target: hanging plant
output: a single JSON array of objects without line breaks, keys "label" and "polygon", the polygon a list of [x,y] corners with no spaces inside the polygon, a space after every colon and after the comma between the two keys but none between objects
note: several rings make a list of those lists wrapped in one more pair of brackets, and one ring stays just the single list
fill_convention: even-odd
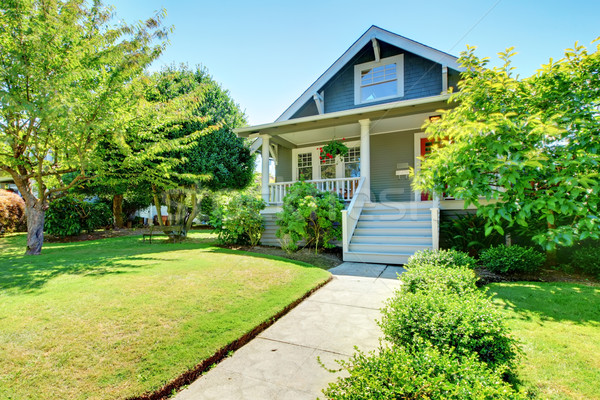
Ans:
[{"label": "hanging plant", "polygon": [[320,158],[324,163],[328,159],[334,159],[338,155],[341,157],[345,157],[348,153],[348,148],[345,144],[340,141],[334,139],[326,145],[320,149]]}]

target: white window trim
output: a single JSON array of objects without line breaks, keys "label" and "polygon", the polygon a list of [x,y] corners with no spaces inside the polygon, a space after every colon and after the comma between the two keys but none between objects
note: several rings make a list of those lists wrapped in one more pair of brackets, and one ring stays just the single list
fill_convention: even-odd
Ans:
[{"label": "white window trim", "polygon": [[[312,153],[312,159],[313,175],[312,180],[316,180],[321,179],[321,166],[319,157],[320,153],[319,148],[323,147],[326,143],[317,146],[298,148],[292,149],[292,181],[298,181],[298,154],[307,153]],[[343,177],[344,173],[344,164],[340,157],[336,155],[336,178]],[[360,141],[345,141],[344,144],[348,147],[360,147]]]},{"label": "white window trim", "polygon": [[[389,99],[403,97],[404,95],[404,54],[381,59],[379,62],[375,61],[354,65],[354,104],[357,105],[369,103]],[[397,89],[397,95],[378,98],[377,99],[361,101],[361,73],[363,70],[385,65],[396,63]]]}]

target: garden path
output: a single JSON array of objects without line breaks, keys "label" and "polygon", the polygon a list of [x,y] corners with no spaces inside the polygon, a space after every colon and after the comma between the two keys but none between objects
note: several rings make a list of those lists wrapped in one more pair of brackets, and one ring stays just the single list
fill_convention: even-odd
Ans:
[{"label": "garden path", "polygon": [[374,350],[378,346],[381,333],[376,321],[380,316],[380,309],[386,299],[391,297],[400,284],[397,275],[405,271],[402,267],[377,264],[355,263],[347,262],[329,270],[333,275],[333,280],[317,291],[262,333],[204,375],[176,396],[175,400],[241,399],[280,400],[302,400],[323,397],[321,390],[344,372],[331,373],[320,365],[318,359],[329,369],[340,369],[335,360],[347,360],[354,351],[354,345],[364,351]]}]

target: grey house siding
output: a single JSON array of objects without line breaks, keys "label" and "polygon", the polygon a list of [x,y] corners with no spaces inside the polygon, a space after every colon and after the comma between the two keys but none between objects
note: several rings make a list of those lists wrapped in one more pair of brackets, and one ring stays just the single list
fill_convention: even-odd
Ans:
[{"label": "grey house siding", "polygon": [[409,201],[413,201],[413,193],[410,186],[411,179],[403,176],[399,177],[395,175],[398,163],[408,163],[410,167],[414,167],[414,133],[402,133],[401,132],[371,136],[371,185],[372,201],[381,202],[388,202]]},{"label": "grey house siding", "polygon": [[[319,90],[324,90],[324,97],[325,113],[340,111],[396,101],[439,95],[442,91],[442,76],[441,65],[381,41],[380,42],[380,54],[382,59],[404,53],[404,96],[392,99],[356,105],[354,103],[354,65],[374,61],[374,52],[371,44],[367,45]],[[293,115],[291,119],[319,114],[312,98]]]},{"label": "grey house siding", "polygon": [[282,146],[278,146],[278,162],[276,166],[276,182],[288,182],[293,180],[292,175],[292,150],[288,148]]}]

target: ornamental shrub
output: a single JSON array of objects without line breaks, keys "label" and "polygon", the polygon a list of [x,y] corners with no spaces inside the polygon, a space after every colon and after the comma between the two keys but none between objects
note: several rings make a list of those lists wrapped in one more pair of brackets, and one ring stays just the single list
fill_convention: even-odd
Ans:
[{"label": "ornamental shrub", "polygon": [[488,235],[485,234],[486,226],[486,219],[475,214],[457,214],[452,215],[445,214],[440,226],[440,239],[441,247],[465,252],[473,257],[477,257],[482,250],[504,242],[504,236],[499,234],[495,230]]},{"label": "ornamental shrub", "polygon": [[7,232],[23,231],[26,230],[26,225],[25,202],[18,194],[5,190],[0,190],[0,233]]},{"label": "ornamental shrub", "polygon": [[474,268],[476,265],[476,260],[468,255],[467,253],[455,250],[423,250],[417,252],[409,258],[405,267],[409,269],[412,267],[420,265],[430,265],[444,267],[467,267]]},{"label": "ornamental shrub", "polygon": [[508,247],[501,245],[496,247],[492,247],[482,252],[480,258],[481,264],[486,268],[492,272],[502,274],[527,273],[535,271],[545,263],[545,255],[538,251],[532,248],[515,245]]},{"label": "ornamental shrub", "polygon": [[266,204],[262,199],[252,196],[244,194],[236,194],[227,202],[214,208],[211,218],[210,223],[214,228],[214,232],[218,234],[218,241],[223,244],[257,245],[264,230],[264,218],[259,212],[265,208]]},{"label": "ornamental shrub", "polygon": [[600,278],[600,247],[594,246],[586,246],[575,250],[572,255],[572,259],[571,264],[572,266],[588,273],[596,276]]},{"label": "ornamental shrub", "polygon": [[312,184],[300,181],[291,186],[288,193],[283,200],[283,211],[277,214],[277,223],[279,228],[276,234],[288,250],[294,251],[298,249],[298,243],[304,240],[307,246],[314,247],[317,252],[321,247],[330,248],[334,246],[331,241],[340,239],[342,234],[341,225],[341,212],[343,208],[343,202],[336,193],[320,191]]},{"label": "ornamental shrub", "polygon": [[354,354],[348,362],[340,361],[341,366],[348,371],[349,376],[340,378],[322,391],[329,400],[369,400],[373,399],[386,400],[404,399],[411,400],[423,399],[440,400],[487,399],[514,400],[527,398],[525,394],[515,391],[510,385],[503,381],[499,371],[490,370],[472,354],[464,357],[458,357],[450,352],[441,352],[437,349],[425,346],[412,353],[401,347],[383,348],[378,353],[372,352],[367,355],[361,352]]},{"label": "ornamental shrub", "polygon": [[467,267],[458,267],[454,268],[448,267],[443,267],[425,264],[411,267],[410,269],[402,274],[400,278],[403,284],[401,290],[406,292],[415,293],[418,291],[430,292],[428,291],[446,291],[460,295],[460,294],[476,290],[477,277],[473,270]]},{"label": "ornamental shrub", "polygon": [[44,227],[44,231],[51,235],[62,237],[79,235],[83,230],[90,232],[96,229],[109,226],[112,222],[112,210],[108,205],[99,202],[95,203],[85,201],[72,196],[68,195],[51,201],[45,215]]},{"label": "ornamental shrub", "polygon": [[509,336],[509,330],[505,325],[499,311],[495,309],[483,293],[476,291],[463,292],[459,294],[446,291],[424,291],[408,292],[400,291],[387,302],[382,312],[383,316],[380,325],[386,339],[397,346],[412,347],[428,342],[441,351],[448,348],[454,348],[458,356],[468,356],[473,353],[477,354],[479,359],[493,369],[506,368],[510,370],[518,355],[518,349],[515,340]]}]

